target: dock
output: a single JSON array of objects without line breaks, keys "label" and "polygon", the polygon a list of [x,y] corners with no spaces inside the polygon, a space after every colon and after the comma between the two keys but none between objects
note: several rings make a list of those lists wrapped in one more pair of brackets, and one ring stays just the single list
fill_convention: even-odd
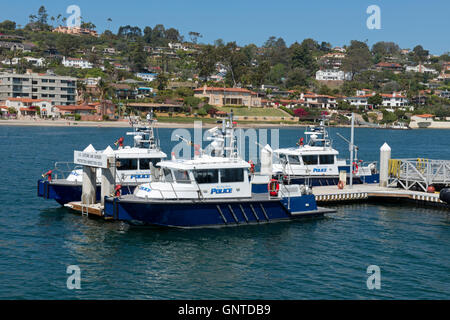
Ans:
[{"label": "dock", "polygon": [[69,208],[75,211],[77,211],[84,215],[92,215],[96,216],[103,217],[103,206],[99,203],[98,203],[87,205],[84,204],[80,201],[76,202],[72,202],[65,204],[65,207]]},{"label": "dock", "polygon": [[344,189],[340,189],[336,186],[327,186],[313,187],[312,191],[316,198],[318,204],[349,202],[358,202],[366,200],[384,200],[388,199],[395,200],[405,200],[427,205],[445,207],[450,208],[450,206],[443,202],[439,199],[439,193],[430,193],[418,191],[408,190],[397,188],[382,187],[374,184],[363,184],[359,185],[354,185],[351,189],[348,185]]}]

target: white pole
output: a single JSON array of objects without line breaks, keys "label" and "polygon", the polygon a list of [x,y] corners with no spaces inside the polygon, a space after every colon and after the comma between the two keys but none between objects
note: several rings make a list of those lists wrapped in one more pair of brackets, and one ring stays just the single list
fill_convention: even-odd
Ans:
[{"label": "white pole", "polygon": [[382,147],[380,149],[380,186],[382,187],[386,187],[388,183],[388,178],[389,172],[388,174],[389,166],[389,161],[391,157],[391,150],[390,146],[386,143],[384,143]]},{"label": "white pole", "polygon": [[352,113],[351,124],[351,132],[350,151],[350,188],[352,188],[353,184],[353,170],[354,152],[354,113]]}]

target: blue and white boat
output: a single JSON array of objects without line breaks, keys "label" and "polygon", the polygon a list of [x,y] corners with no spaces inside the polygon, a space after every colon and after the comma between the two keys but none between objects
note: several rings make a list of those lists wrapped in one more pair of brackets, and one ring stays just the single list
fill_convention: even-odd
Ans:
[{"label": "blue and white boat", "polygon": [[270,175],[258,175],[250,174],[251,165],[238,156],[231,118],[229,121],[223,123],[222,130],[216,128],[211,129],[214,134],[211,145],[211,155],[201,149],[193,159],[173,159],[157,163],[158,173],[152,181],[138,186],[133,194],[105,198],[104,216],[136,225],[141,225],[188,228],[236,226],[292,220],[294,219],[316,217],[334,211],[317,207],[316,201],[309,188],[298,185],[284,185],[278,181],[271,179]]},{"label": "blue and white boat", "polygon": [[[124,146],[122,137],[115,142],[118,148],[114,150],[110,147],[104,150],[96,152],[113,153],[116,160],[115,175],[116,185],[120,186],[121,193],[124,194],[132,193],[136,186],[144,182],[151,181],[151,169],[159,162],[168,156],[160,150],[159,140],[155,138],[153,125],[156,120],[150,115],[146,124],[140,124],[135,120],[129,121],[133,127],[133,131],[126,134],[133,137],[134,146]],[[76,167],[73,163],[63,162],[56,162],[53,170],[51,170],[47,173],[45,178],[38,180],[38,196],[48,199],[53,199],[62,205],[74,201],[80,201],[82,192],[83,171],[81,167]],[[101,171],[97,169],[97,200],[100,200]],[[96,151],[91,144],[83,151],[89,151],[91,152]]]},{"label": "blue and white boat", "polygon": [[[340,152],[332,147],[332,143],[329,137],[324,120],[322,120],[318,126],[309,126],[305,132],[306,139],[300,138],[296,147],[284,148],[273,150],[274,159],[273,170],[274,177],[283,178],[285,183],[304,184],[311,186],[338,185],[341,173],[344,170],[347,183],[348,183],[351,170],[353,175],[353,183],[357,184],[368,183],[379,183],[379,176],[376,161],[365,165],[361,160],[355,160],[350,164],[345,160],[338,158]],[[355,148],[356,154],[355,159],[357,159],[357,148]]]}]

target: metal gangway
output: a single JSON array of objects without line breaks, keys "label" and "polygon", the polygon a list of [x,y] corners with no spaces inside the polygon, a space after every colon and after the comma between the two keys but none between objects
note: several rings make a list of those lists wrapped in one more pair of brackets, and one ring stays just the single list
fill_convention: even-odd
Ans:
[{"label": "metal gangway", "polygon": [[401,187],[407,190],[418,190],[426,192],[429,186],[433,185],[450,186],[450,160],[436,160],[430,159],[418,158],[416,159],[389,159],[389,181],[388,186],[393,187]]}]

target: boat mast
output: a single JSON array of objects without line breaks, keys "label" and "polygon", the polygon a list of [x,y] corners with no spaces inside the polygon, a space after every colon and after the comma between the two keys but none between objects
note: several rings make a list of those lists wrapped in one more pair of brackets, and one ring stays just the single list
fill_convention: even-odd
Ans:
[{"label": "boat mast", "polygon": [[355,117],[354,113],[352,113],[351,124],[351,137],[349,146],[350,150],[350,188],[352,188],[353,184],[353,170],[354,152],[354,121]]}]

